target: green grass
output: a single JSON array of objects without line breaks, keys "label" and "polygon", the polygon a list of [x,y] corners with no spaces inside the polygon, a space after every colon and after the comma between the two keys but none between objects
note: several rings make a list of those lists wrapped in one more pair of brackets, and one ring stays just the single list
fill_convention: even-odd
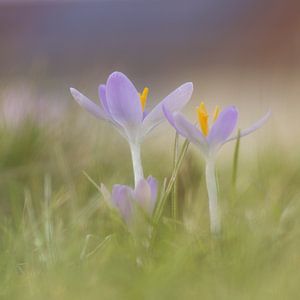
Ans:
[{"label": "green grass", "polygon": [[[275,141],[248,158],[243,152],[243,140],[240,144],[240,155],[234,154],[218,161],[218,172],[223,229],[220,238],[213,237],[209,232],[207,200],[202,162],[199,154],[190,146],[180,167],[176,181],[177,192],[172,191],[166,201],[161,219],[154,229],[144,220],[130,230],[108,209],[101,195],[85,174],[98,184],[105,183],[109,189],[115,183],[131,184],[132,178],[129,151],[125,142],[108,127],[99,127],[96,121],[85,122],[70,116],[63,122],[49,127],[37,126],[29,122],[16,129],[2,128],[0,134],[0,299],[177,299],[264,299],[299,299],[300,265],[300,160],[289,159],[290,155],[297,155],[280,148]],[[173,141],[162,150],[153,146],[154,138],[144,147],[143,158],[146,173],[158,177],[161,187],[164,177],[171,177],[173,165]],[[174,211],[174,199],[178,202]],[[177,219],[172,218],[176,213]]]}]

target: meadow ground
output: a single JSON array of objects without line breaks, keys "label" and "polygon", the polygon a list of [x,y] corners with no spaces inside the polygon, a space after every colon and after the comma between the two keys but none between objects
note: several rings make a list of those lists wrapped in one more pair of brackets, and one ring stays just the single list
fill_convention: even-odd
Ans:
[{"label": "meadow ground", "polygon": [[[174,220],[171,215],[170,196],[166,205],[163,216],[154,228],[143,219],[129,231],[113,212],[109,210],[97,188],[102,181],[110,189],[114,183],[132,184],[132,175],[129,151],[125,142],[107,126],[99,126],[95,123],[86,124],[86,118],[78,119],[77,115],[71,114],[64,117],[64,121],[48,126],[25,121],[21,126],[1,127],[0,136],[0,299],[7,299],[177,299],[242,299],[266,300],[299,299],[300,295],[300,162],[296,150],[281,148],[279,142],[269,138],[266,144],[253,150],[250,157],[242,139],[235,185],[233,181],[233,154],[223,155],[218,161],[219,189],[223,228],[220,236],[216,237],[210,235],[203,164],[200,154],[190,147],[184,158],[177,177],[178,219]],[[172,145],[160,138],[159,147],[155,147],[156,136],[143,149],[143,158],[146,175],[151,174],[159,179],[161,188],[164,177],[169,179],[172,173]]]}]

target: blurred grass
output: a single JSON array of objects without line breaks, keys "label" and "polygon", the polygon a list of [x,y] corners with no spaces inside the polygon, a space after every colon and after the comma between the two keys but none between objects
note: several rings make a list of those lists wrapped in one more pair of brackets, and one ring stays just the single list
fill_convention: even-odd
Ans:
[{"label": "blurred grass", "polygon": [[[129,152],[126,143],[107,126],[99,127],[97,121],[88,122],[71,113],[61,122],[47,127],[27,121],[18,127],[11,128],[3,126],[0,132],[0,298],[5,299],[240,299],[299,299],[300,263],[300,220],[300,161],[288,160],[289,154],[274,142],[264,146],[253,158],[243,157],[243,140],[241,140],[239,162],[236,178],[236,189],[232,189],[233,155],[219,160],[218,169],[220,192],[220,202],[223,214],[223,233],[219,239],[212,238],[209,232],[206,194],[202,162],[199,154],[190,147],[180,169],[177,181],[178,221],[176,227],[171,217],[172,204],[168,202],[155,240],[149,239],[149,225],[143,223],[133,235],[108,210],[99,192],[84,175],[83,170],[97,183],[103,182],[110,189],[114,183],[132,184],[132,176]],[[146,174],[151,174],[163,182],[163,178],[172,173],[172,142],[167,150],[145,144],[143,155]]]}]

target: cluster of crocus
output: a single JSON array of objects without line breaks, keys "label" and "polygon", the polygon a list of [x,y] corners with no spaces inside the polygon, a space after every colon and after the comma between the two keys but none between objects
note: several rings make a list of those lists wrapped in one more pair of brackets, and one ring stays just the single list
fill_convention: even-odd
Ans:
[{"label": "cluster of crocus", "polygon": [[[151,175],[145,180],[141,160],[141,144],[147,134],[166,118],[178,133],[197,146],[204,155],[206,163],[206,181],[208,190],[211,231],[215,233],[220,231],[220,221],[217,202],[217,189],[215,173],[215,162],[216,154],[224,143],[236,139],[238,135],[231,137],[237,123],[238,113],[235,107],[231,106],[221,111],[217,106],[213,116],[213,126],[209,127],[209,117],[203,102],[197,109],[199,126],[192,124],[179,112],[190,100],[193,90],[193,85],[189,82],[182,85],[172,92],[151,110],[146,109],[149,89],[145,87],[140,94],[131,81],[123,73],[115,72],[109,76],[105,85],[101,84],[98,89],[99,93],[100,103],[96,104],[74,88],[69,89],[75,100],[83,107],[95,116],[112,124],[128,142],[131,152],[134,176],[135,188],[123,185],[114,185],[110,197],[110,201],[119,211],[121,215],[128,224],[134,216],[135,207],[139,207],[150,216],[153,212],[157,196],[157,182]],[[248,129],[240,131],[239,136],[241,137],[249,134],[263,125],[269,117],[269,113]]]},{"label": "cluster of crocus", "polygon": [[134,189],[128,186],[124,185],[117,184],[113,186],[111,195],[103,184],[101,187],[102,194],[110,206],[118,210],[120,214],[126,223],[129,224],[133,221],[136,213],[136,210],[141,209],[147,216],[151,216],[155,207],[157,196],[158,188],[157,181],[154,177],[150,176],[146,179],[140,179],[137,185]]},{"label": "cluster of crocus", "polygon": [[[106,84],[102,84],[98,87],[100,104],[96,104],[74,88],[70,89],[72,95],[79,104],[96,117],[112,124],[123,137],[127,140],[131,152],[135,186],[134,191],[129,187],[121,185],[114,185],[112,193],[111,200],[118,209],[123,217],[127,222],[132,216],[133,206],[133,201],[141,205],[141,207],[149,213],[152,213],[156,199],[157,184],[155,178],[149,177],[145,182],[141,158],[141,144],[146,136],[148,134],[165,119],[162,108],[164,104],[173,112],[178,111],[184,107],[190,99],[193,91],[193,85],[189,82],[182,85],[172,92],[160,102],[151,110],[147,110],[147,103],[149,90],[146,86],[140,94],[132,83],[122,72],[113,72],[108,78]],[[147,190],[151,190],[151,197],[146,196]]]},{"label": "cluster of crocus", "polygon": [[193,91],[193,86],[190,82],[182,85],[172,92],[159,103],[151,110],[147,110],[147,101],[149,89],[145,87],[141,95],[137,90],[131,81],[125,75],[120,72],[113,72],[107,79],[106,85],[101,84],[98,90],[99,92],[100,104],[96,104],[77,90],[72,87],[70,90],[75,100],[88,111],[98,118],[110,122],[128,142],[130,147],[132,157],[135,185],[136,187],[139,181],[144,178],[143,170],[141,160],[141,144],[146,136],[148,134],[165,119],[162,109],[163,104],[167,106],[169,110],[173,112],[181,110],[187,103],[190,99]]}]

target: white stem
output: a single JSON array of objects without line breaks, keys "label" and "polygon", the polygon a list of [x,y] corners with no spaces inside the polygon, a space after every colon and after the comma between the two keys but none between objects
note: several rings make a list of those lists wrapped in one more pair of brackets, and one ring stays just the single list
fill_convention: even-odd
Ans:
[{"label": "white stem", "polygon": [[141,161],[141,148],[139,143],[130,143],[130,148],[132,159],[133,168],[135,185],[136,187],[139,180],[144,178],[143,171],[143,169]]},{"label": "white stem", "polygon": [[211,232],[215,234],[219,233],[221,228],[219,211],[218,206],[218,196],[217,185],[215,167],[215,160],[211,158],[210,158],[206,160],[206,182],[208,194],[209,201],[209,205],[210,223]]}]

